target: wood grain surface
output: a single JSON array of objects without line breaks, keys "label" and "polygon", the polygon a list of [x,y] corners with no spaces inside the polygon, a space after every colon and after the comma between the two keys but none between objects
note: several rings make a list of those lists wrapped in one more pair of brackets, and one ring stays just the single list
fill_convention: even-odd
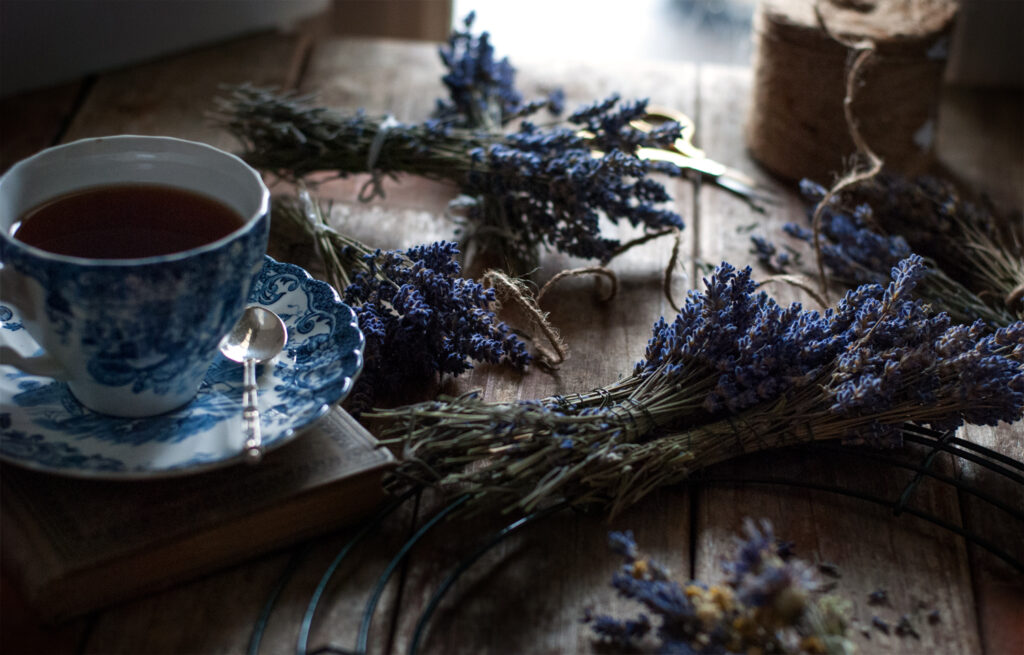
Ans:
[{"label": "wood grain surface", "polygon": [[[681,579],[721,580],[720,562],[746,517],[764,517],[810,561],[838,567],[837,590],[853,602],[854,638],[863,653],[1015,654],[1024,651],[1024,580],[999,561],[938,527],[887,508],[830,493],[788,486],[701,482],[657,492],[614,519],[565,513],[539,521],[489,550],[453,585],[423,634],[422,653],[590,653],[599,650],[582,618],[585,608],[631,617],[639,608],[618,598],[608,583],[618,563],[605,544],[609,529],[632,529],[642,550],[664,563]],[[392,114],[407,121],[426,117],[443,90],[434,45],[387,40],[339,39],[313,43],[290,35],[265,34],[165,59],[43,94],[0,102],[4,166],[47,144],[95,135],[123,133],[162,134],[202,140],[233,150],[237,144],[205,119],[221,84],[247,81],[314,92],[321,104]],[[162,653],[244,653],[268,595],[285,580],[260,646],[263,653],[293,652],[311,596],[326,569],[357,530],[350,529],[290,551],[271,554],[170,590],[107,609],[54,628],[37,628],[28,609],[1,583],[3,652]],[[669,181],[676,208],[686,223],[671,290],[677,302],[698,285],[706,264],[751,262],[749,233],[777,238],[780,224],[802,217],[802,208],[790,189],[765,176],[747,157],[741,130],[750,82],[749,69],[655,62],[516,61],[526,98],[561,86],[570,107],[615,93],[685,110],[697,121],[697,146],[777,189],[783,200],[763,217],[720,188]],[[597,279],[586,276],[565,280],[544,297],[543,306],[569,346],[569,356],[557,371],[521,374],[483,365],[464,378],[445,382],[445,391],[479,389],[490,399],[530,398],[595,388],[627,373],[641,355],[654,319],[674,313],[661,285],[673,240],[663,237],[627,253],[610,264],[620,281],[619,295],[603,301]],[[429,532],[384,588],[369,631],[369,653],[406,652],[423,608],[446,575],[503,523],[501,517],[455,522]],[[339,228],[376,247],[403,247],[454,235],[455,225],[444,213],[454,187],[413,178],[384,182],[385,198],[366,205],[355,199],[366,175],[325,183],[319,191],[335,200],[330,220]],[[353,649],[366,599],[400,545],[445,501],[429,495],[401,507],[352,551],[323,590],[322,603],[309,628],[309,648]],[[1004,178],[1021,172],[1021,95],[1000,96],[998,110],[984,114],[969,91],[956,92],[947,119],[987,135],[977,141],[948,123],[939,131],[942,164],[1000,201],[1020,206],[1019,186]],[[822,485],[860,485],[887,499],[897,497],[908,479],[862,458],[827,452],[788,452],[743,458],[714,469],[718,477],[776,474]],[[1021,538],[987,508],[946,488],[919,485],[911,502],[958,525],[994,534],[1022,555]],[[1022,459],[1024,429],[1019,425],[963,431],[970,439]],[[869,625],[874,614],[894,624],[902,613],[911,613],[919,637],[885,634]],[[545,256],[537,281],[583,263],[554,253]],[[309,249],[276,244],[293,261],[317,270]],[[814,299],[789,285],[768,287],[780,301]],[[943,460],[936,465],[972,480],[985,473]],[[867,594],[882,587],[889,592],[889,606],[868,606]],[[940,610],[937,624],[923,620],[924,608]],[[609,233],[628,238],[632,230],[610,226]]]}]

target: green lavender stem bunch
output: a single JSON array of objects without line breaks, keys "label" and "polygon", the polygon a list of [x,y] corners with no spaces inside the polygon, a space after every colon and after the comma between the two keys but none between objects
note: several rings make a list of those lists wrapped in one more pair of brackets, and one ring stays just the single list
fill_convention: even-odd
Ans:
[{"label": "green lavender stem bunch", "polygon": [[860,286],[823,314],[802,309],[798,303],[784,308],[756,289],[749,273],[724,264],[705,282],[706,291],[692,293],[674,321],[657,320],[643,360],[623,380],[592,392],[530,401],[493,403],[468,395],[372,413],[384,426],[382,437],[402,454],[399,476],[468,492],[479,506],[524,512],[554,501],[610,507],[613,515],[660,486],[680,482],[701,468],[749,452],[823,439],[891,446],[900,444],[900,427],[908,420],[945,431],[965,422],[983,424],[1019,420],[1024,412],[1024,321],[992,332],[982,323],[956,324],[945,314],[934,315],[911,294],[925,271],[921,258],[912,256],[893,269],[890,284]]}]

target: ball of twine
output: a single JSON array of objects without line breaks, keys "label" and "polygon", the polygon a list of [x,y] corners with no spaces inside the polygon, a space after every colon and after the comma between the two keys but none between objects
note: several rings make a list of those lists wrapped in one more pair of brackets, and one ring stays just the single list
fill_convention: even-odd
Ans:
[{"label": "ball of twine", "polygon": [[[848,168],[849,158],[862,149],[852,134],[847,114],[854,116],[863,141],[893,170],[909,173],[921,171],[931,159],[942,78],[958,3],[952,0],[764,0],[757,7],[754,24],[755,52],[752,100],[746,126],[747,145],[752,155],[771,172],[788,179],[810,178],[825,184]],[[851,67],[859,51],[855,44],[867,44],[872,51],[870,61],[858,71],[858,79],[850,80]]]}]

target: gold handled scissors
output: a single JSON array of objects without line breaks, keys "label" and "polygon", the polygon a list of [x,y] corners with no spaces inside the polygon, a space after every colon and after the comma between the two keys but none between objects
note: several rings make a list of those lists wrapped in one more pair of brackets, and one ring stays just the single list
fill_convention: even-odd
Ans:
[{"label": "gold handled scissors", "polygon": [[637,156],[642,159],[669,162],[681,168],[694,170],[712,179],[714,183],[744,198],[750,206],[760,212],[764,211],[763,204],[772,204],[775,200],[774,196],[749,176],[740,171],[708,158],[704,151],[694,145],[695,123],[690,117],[683,113],[675,110],[657,107],[648,107],[644,118],[631,121],[631,126],[642,131],[649,132],[659,125],[668,122],[674,122],[680,125],[680,137],[668,148],[641,147],[637,149]]}]

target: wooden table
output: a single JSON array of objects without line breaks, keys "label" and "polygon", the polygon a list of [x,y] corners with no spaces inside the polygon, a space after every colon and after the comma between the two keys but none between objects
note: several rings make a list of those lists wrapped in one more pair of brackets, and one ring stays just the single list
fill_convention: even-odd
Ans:
[{"label": "wooden table", "polygon": [[[778,485],[696,483],[659,492],[610,522],[600,517],[560,514],[504,541],[467,571],[442,602],[426,636],[425,652],[502,653],[595,652],[590,629],[579,621],[586,607],[630,617],[640,608],[616,598],[608,582],[618,563],[605,544],[608,529],[632,529],[641,547],[684,579],[719,580],[719,563],[746,516],[767,518],[812,563],[835,563],[840,573],[837,590],[852,601],[853,636],[863,653],[986,653],[1000,655],[1024,652],[1024,577],[982,550],[925,521],[880,506],[828,492]],[[400,119],[422,120],[442,93],[439,64],[433,45],[373,40],[309,40],[294,35],[264,34],[5,100],[1,103],[2,168],[44,147],[84,137],[122,133],[161,134],[201,140],[232,150],[237,144],[203,118],[221,84],[245,82],[318,92],[320,104],[393,113]],[[38,626],[9,585],[3,585],[3,651],[110,653],[244,653],[260,609],[283,572],[296,566],[267,625],[261,653],[292,652],[302,614],[319,577],[352,532],[320,538],[305,550],[274,553],[183,585],[53,627]],[[706,151],[777,188],[786,200],[763,217],[755,215],[738,199],[707,184],[697,192],[685,181],[669,184],[685,223],[683,260],[671,283],[678,298],[700,278],[700,263],[749,263],[748,226],[769,237],[803,210],[788,186],[766,176],[745,154],[741,129],[750,83],[749,69],[616,60],[611,52],[607,62],[515,61],[526,97],[562,86],[572,107],[615,92],[686,110],[697,122],[699,143]],[[613,261],[621,292],[609,303],[598,299],[592,279],[567,280],[544,299],[544,308],[571,348],[570,358],[553,374],[535,370],[523,376],[487,366],[445,385],[450,392],[480,387],[489,399],[529,398],[588,389],[613,381],[640,357],[654,319],[672,313],[661,292],[662,274],[672,244],[662,238]],[[1006,206],[1024,207],[1024,149],[1021,94],[948,89],[939,138],[941,163]],[[374,246],[399,248],[453,235],[453,225],[442,214],[455,189],[415,178],[386,184],[387,199],[361,205],[355,195],[365,178],[358,177],[325,187],[338,201],[332,219],[346,231]],[[430,533],[385,589],[371,627],[370,652],[405,652],[422,606],[447,572],[501,521],[447,525]],[[310,645],[352,648],[364,603],[382,568],[437,503],[428,499],[403,509],[346,560],[312,625]],[[853,455],[789,454],[745,459],[716,469],[722,475],[777,472],[815,484],[856,484],[894,500],[908,481]],[[1023,537],[947,487],[923,483],[913,492],[912,504],[960,525],[1004,538],[1024,557]],[[1019,425],[964,429],[963,436],[1024,459],[1024,432]],[[869,627],[875,614],[894,625],[902,613],[909,613],[920,636],[900,636]],[[554,254],[546,256],[538,280],[578,263]],[[310,252],[274,243],[278,256],[304,264]],[[814,302],[792,287],[773,288],[778,299]],[[869,606],[867,594],[882,587],[889,593],[889,606]],[[943,460],[938,465],[955,475],[979,474]],[[921,608],[938,609],[939,623],[924,622]],[[1011,502],[1024,507],[1024,491],[1009,489]]]}]

